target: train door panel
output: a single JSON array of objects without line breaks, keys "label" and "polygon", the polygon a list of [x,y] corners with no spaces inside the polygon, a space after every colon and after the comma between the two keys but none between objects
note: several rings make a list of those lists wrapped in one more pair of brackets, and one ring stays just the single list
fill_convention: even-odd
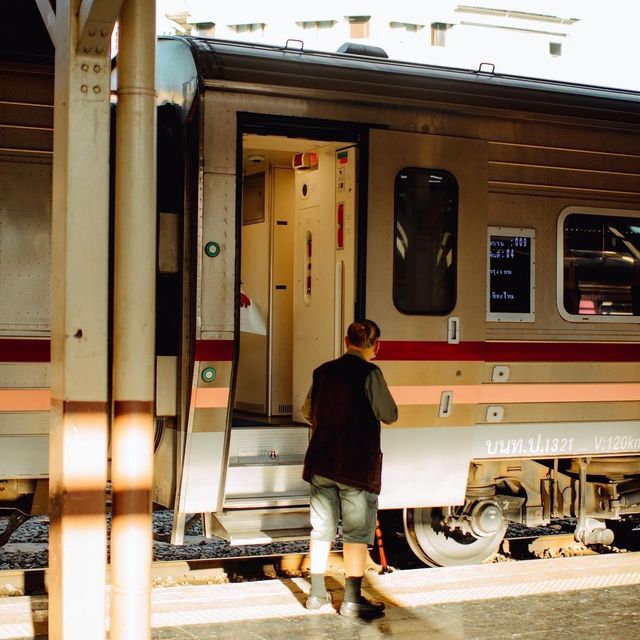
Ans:
[{"label": "train door panel", "polygon": [[311,168],[296,171],[296,221],[294,241],[294,270],[293,419],[302,422],[301,408],[310,385],[313,369],[323,362],[342,355],[345,324],[352,318],[354,295],[354,217],[353,204],[355,197],[355,149],[336,150],[336,144],[329,144],[317,150],[310,160]]},{"label": "train door panel", "polygon": [[[466,342],[484,340],[485,334],[484,318],[485,284],[484,261],[480,266],[478,259],[484,259],[487,211],[487,153],[485,141],[388,131],[371,131],[370,143],[368,244],[367,253],[367,313],[392,328],[396,340],[411,340],[447,341],[449,331],[447,318],[451,316],[459,317],[459,339]],[[402,242],[403,232],[397,226],[394,214],[396,187],[402,180],[402,172],[408,169],[427,172],[432,171],[436,177],[449,175],[457,190],[457,226],[456,259],[457,285],[452,308],[431,313],[410,309],[398,310],[398,292],[394,290],[393,278],[389,276],[394,267],[394,248]],[[437,243],[446,255],[448,238],[439,237]],[[412,242],[419,243],[425,239],[413,237]]]},{"label": "train door panel", "polygon": [[[383,490],[380,503],[383,507],[431,506],[461,504],[464,500],[482,371],[482,347],[485,336],[484,308],[487,201],[487,150],[484,141],[392,131],[372,131],[370,138],[367,251],[366,315],[380,324],[383,338],[378,360],[399,407],[399,422],[383,429]],[[408,477],[416,479],[408,492],[404,480]]]}]

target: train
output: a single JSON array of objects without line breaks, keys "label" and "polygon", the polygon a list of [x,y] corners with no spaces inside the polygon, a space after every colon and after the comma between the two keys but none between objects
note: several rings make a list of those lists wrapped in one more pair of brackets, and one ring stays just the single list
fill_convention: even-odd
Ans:
[{"label": "train", "polygon": [[[153,503],[174,510],[173,543],[181,544],[190,515],[201,515],[206,533],[240,545],[306,537],[309,531],[308,488],[300,475],[310,431],[300,412],[315,366],[342,354],[345,329],[353,319],[372,318],[382,329],[377,360],[400,410],[397,423],[382,426],[383,472],[380,510],[401,510],[408,545],[421,561],[435,567],[486,561],[499,549],[510,522],[535,526],[575,517],[575,539],[587,545],[611,544],[617,535],[633,533],[640,509],[640,93],[500,74],[486,64],[476,71],[390,60],[378,49],[342,47],[340,54],[308,50],[297,40],[280,47],[193,37],[166,37],[157,42],[157,133],[156,424]],[[52,70],[3,66],[3,130],[0,219],[0,503],[32,514],[46,510],[50,393],[48,388],[52,100]]]}]

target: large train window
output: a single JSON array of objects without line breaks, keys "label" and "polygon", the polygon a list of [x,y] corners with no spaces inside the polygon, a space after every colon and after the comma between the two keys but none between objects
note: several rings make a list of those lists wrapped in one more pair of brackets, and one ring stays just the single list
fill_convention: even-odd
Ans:
[{"label": "large train window", "polygon": [[396,175],[394,200],[395,220],[393,275],[393,301],[398,310],[408,314],[445,315],[452,311],[456,303],[456,287],[458,186],[454,177],[446,171],[418,168],[406,168]]},{"label": "large train window", "polygon": [[558,294],[558,306],[562,317],[571,321],[640,322],[640,212],[618,210],[610,211],[570,207],[562,212],[558,224],[559,281]]}]

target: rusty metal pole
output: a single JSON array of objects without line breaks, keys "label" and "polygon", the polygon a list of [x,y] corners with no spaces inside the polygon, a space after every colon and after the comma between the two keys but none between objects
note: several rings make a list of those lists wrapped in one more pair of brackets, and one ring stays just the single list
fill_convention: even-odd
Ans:
[{"label": "rusty metal pole", "polygon": [[90,27],[91,41],[81,42],[79,36],[78,1],[59,0],[56,5],[55,29],[52,33],[56,44],[52,218],[51,247],[51,369],[52,413],[49,454],[50,527],[49,554],[49,639],[54,640],[103,640],[105,636],[106,526],[105,511],[105,490],[107,475],[107,385],[108,285],[110,82],[109,40],[114,20]]},{"label": "rusty metal pole", "polygon": [[124,0],[120,15],[118,65],[118,105],[117,109],[114,292],[114,347],[113,380],[114,417],[111,445],[112,456],[111,595],[110,636],[112,640],[143,640],[150,638],[150,606],[152,543],[151,494],[153,468],[155,336],[156,216],[155,121],[155,0]]}]

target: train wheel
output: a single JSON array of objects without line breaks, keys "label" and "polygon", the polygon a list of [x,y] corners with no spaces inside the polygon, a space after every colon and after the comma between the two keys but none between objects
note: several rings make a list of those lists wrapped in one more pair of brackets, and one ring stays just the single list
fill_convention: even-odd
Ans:
[{"label": "train wheel", "polygon": [[445,522],[445,514],[442,508],[415,508],[405,510],[404,515],[405,532],[408,544],[414,553],[421,561],[430,566],[453,566],[480,563],[490,558],[498,549],[507,529],[507,524],[500,513],[498,518],[486,508],[484,514],[479,514],[483,528],[482,535],[478,536],[449,527]]}]

